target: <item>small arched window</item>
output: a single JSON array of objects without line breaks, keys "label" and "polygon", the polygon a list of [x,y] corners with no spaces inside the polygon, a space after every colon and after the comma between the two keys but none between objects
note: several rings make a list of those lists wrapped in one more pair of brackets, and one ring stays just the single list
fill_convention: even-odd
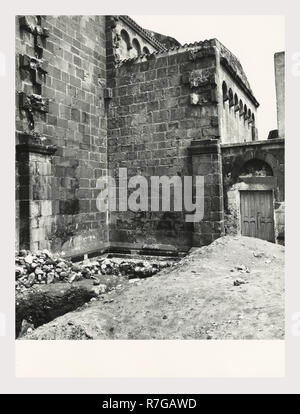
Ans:
[{"label": "small arched window", "polygon": [[248,117],[248,109],[246,103],[244,106],[244,119],[246,120]]},{"label": "small arched window", "polygon": [[223,81],[222,86],[223,102],[226,102],[228,99],[227,86],[225,81]]},{"label": "small arched window", "polygon": [[150,53],[149,49],[145,46],[143,48],[143,53],[147,55],[151,54]]},{"label": "small arched window", "polygon": [[234,110],[235,112],[239,111],[239,103],[237,94],[235,92],[234,97]]},{"label": "small arched window", "polygon": [[252,123],[252,113],[249,107],[248,112],[248,122],[249,124]]},{"label": "small arched window", "polygon": [[253,158],[245,163],[242,167],[240,171],[240,176],[273,176],[273,171],[269,164],[268,164],[264,161],[259,159]]},{"label": "small arched window", "polygon": [[234,104],[234,99],[232,89],[230,88],[228,93],[229,101],[229,107],[232,107]]},{"label": "small arched window", "polygon": [[255,123],[255,116],[253,112],[252,114],[252,119],[254,125]]},{"label": "small arched window", "polygon": [[121,39],[122,39],[126,46],[127,50],[130,50],[132,48],[129,35],[127,31],[123,29],[122,28],[120,35],[121,35]]},{"label": "small arched window", "polygon": [[132,42],[132,44],[133,48],[136,50],[138,57],[141,53],[141,47],[139,42],[135,37]]},{"label": "small arched window", "polygon": [[239,100],[239,114],[241,117],[244,113],[244,108],[242,100]]}]

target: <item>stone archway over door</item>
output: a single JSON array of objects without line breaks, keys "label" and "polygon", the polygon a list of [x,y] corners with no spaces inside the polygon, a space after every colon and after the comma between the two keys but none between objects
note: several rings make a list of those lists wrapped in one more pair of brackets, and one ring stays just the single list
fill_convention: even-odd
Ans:
[{"label": "stone archway over door", "polygon": [[274,222],[273,201],[273,191],[241,191],[240,194],[241,226],[241,234],[245,236],[255,237],[272,242],[275,242]]}]

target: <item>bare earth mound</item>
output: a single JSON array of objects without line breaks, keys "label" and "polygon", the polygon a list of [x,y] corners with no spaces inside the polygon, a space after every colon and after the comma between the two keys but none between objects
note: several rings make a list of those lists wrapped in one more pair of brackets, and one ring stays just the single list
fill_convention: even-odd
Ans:
[{"label": "bare earth mound", "polygon": [[86,306],[57,318],[51,322],[41,326],[22,339],[199,339],[282,339],[284,335],[284,247],[255,238],[226,236],[217,240],[209,246],[198,249],[170,269],[164,270],[152,277],[127,284],[122,291],[116,291],[91,302]]}]

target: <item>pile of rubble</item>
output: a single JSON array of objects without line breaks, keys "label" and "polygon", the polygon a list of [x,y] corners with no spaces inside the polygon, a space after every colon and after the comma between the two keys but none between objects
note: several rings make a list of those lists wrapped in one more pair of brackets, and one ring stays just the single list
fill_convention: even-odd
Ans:
[{"label": "pile of rubble", "polygon": [[172,262],[164,260],[144,260],[129,258],[114,258],[102,257],[91,260],[87,259],[79,263],[73,263],[72,261],[64,259],[60,256],[56,254],[52,255],[49,251],[45,250],[39,252],[33,253],[23,250],[16,256],[16,266],[15,270],[16,280],[16,290],[23,290],[37,284],[50,284],[56,282],[72,282],[84,279],[94,279],[96,285],[98,277],[96,276],[106,275],[123,276],[129,278],[143,278],[152,276],[162,269],[171,266]]}]

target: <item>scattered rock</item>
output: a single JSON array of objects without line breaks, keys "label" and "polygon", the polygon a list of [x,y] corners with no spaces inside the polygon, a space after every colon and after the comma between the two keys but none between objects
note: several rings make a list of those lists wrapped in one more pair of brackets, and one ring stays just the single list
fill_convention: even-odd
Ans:
[{"label": "scattered rock", "polygon": [[80,272],[82,271],[82,265],[77,264],[73,264],[72,267],[72,271],[77,272],[75,273]]},{"label": "scattered rock", "polygon": [[76,275],[77,277],[76,273],[72,273],[69,278],[69,283],[73,283],[76,279]]},{"label": "scattered rock", "polygon": [[102,282],[97,280],[103,276],[118,277],[122,276],[131,279],[142,279],[152,276],[161,270],[172,265],[172,262],[165,260],[152,260],[150,259],[144,260],[133,258],[125,258],[127,259],[102,257],[91,260],[87,259],[79,263],[74,263],[61,257],[57,254],[53,255],[47,250],[34,253],[23,250],[16,257],[16,266],[15,270],[16,276],[16,290],[21,291],[30,287],[35,284],[49,284],[59,282],[67,282],[72,283],[77,280],[95,278],[94,286]]},{"label": "scattered rock", "polygon": [[239,265],[237,266],[233,269],[231,269],[231,272],[239,271],[241,273],[250,273],[250,270],[244,265]]},{"label": "scattered rock", "polygon": [[24,273],[24,270],[22,266],[16,266],[15,269],[16,278],[17,278],[21,277]]},{"label": "scattered rock", "polygon": [[98,287],[100,293],[105,293],[107,290],[107,285],[103,284],[100,284]]},{"label": "scattered rock", "polygon": [[239,286],[246,283],[247,282],[242,279],[236,279],[233,283],[234,286]]},{"label": "scattered rock", "polygon": [[31,264],[32,264],[33,260],[33,256],[31,255],[27,255],[24,260],[25,260],[26,263]]},{"label": "scattered rock", "polygon": [[260,258],[264,256],[264,253],[262,252],[253,252],[253,256],[257,258]]},{"label": "scattered rock", "polygon": [[31,284],[29,285],[33,285],[35,280],[35,273],[31,273],[31,275],[30,273],[27,280],[29,281],[27,282]]},{"label": "scattered rock", "polygon": [[50,254],[49,250],[45,249],[42,251],[42,254],[48,257],[51,257],[51,252]]},{"label": "scattered rock", "polygon": [[240,265],[242,266],[237,266],[237,270],[238,270],[243,273],[250,273],[250,270],[244,265]]},{"label": "scattered rock", "polygon": [[98,296],[107,292],[108,290],[108,286],[104,284],[100,284],[96,286],[92,289],[94,293]]},{"label": "scattered rock", "polygon": [[45,264],[42,268],[43,271],[47,273],[50,272],[51,269],[50,266],[46,265]]},{"label": "scattered rock", "polygon": [[138,278],[131,278],[133,279],[129,279],[128,283],[132,284],[135,283],[139,282],[141,280]]},{"label": "scattered rock", "polygon": [[115,300],[113,299],[108,299],[103,301],[104,304],[109,303],[111,303]]},{"label": "scattered rock", "polygon": [[55,277],[54,274],[55,273],[49,272],[47,275],[47,284],[49,284],[53,282]]}]

